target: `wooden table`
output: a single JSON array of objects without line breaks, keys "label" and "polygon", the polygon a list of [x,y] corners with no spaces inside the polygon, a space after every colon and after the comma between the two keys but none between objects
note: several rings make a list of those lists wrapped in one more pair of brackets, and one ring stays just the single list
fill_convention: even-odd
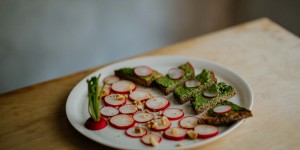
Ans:
[{"label": "wooden table", "polygon": [[[238,128],[233,132],[222,138],[207,145],[201,147],[201,149],[220,149],[224,150],[239,149],[299,149],[300,145],[300,48],[300,42],[299,38],[268,19],[264,18],[258,20],[232,27],[224,30],[199,37],[179,43],[135,57],[172,54],[196,57],[209,60],[228,67],[242,75],[249,82],[254,93],[254,104],[253,111],[254,117],[248,119]],[[27,87],[0,95],[0,149],[92,149],[109,148],[94,142],[88,139],[75,130],[68,121],[65,112],[65,106],[68,95],[74,86],[86,75],[104,66],[100,66],[91,69]]]}]

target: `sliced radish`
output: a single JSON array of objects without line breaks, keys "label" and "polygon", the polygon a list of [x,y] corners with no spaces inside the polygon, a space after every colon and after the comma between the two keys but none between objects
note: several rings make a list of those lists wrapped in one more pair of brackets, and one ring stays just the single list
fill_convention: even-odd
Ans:
[{"label": "sliced radish", "polygon": [[223,114],[231,111],[232,110],[232,106],[228,105],[221,105],[216,107],[212,110],[216,113],[219,114]]},{"label": "sliced radish", "polygon": [[123,94],[127,94],[135,90],[136,86],[133,82],[126,80],[121,80],[119,81],[118,81],[112,84],[112,90],[117,93]]},{"label": "sliced radish", "polygon": [[168,75],[171,79],[175,79],[175,80],[179,79],[184,76],[185,73],[182,69],[178,68],[172,68],[168,71]]},{"label": "sliced radish", "polygon": [[149,76],[153,73],[151,72],[153,72],[151,68],[147,66],[138,66],[134,68],[134,71],[135,75],[142,77]]},{"label": "sliced radish", "polygon": [[[102,93],[102,97],[104,97],[110,94],[111,93],[110,86],[105,86]],[[100,87],[97,89],[99,89],[98,94],[100,97],[100,93],[102,86],[98,86]]]},{"label": "sliced radish", "polygon": [[196,126],[194,129],[195,132],[198,133],[198,137],[201,138],[207,138],[215,136],[219,133],[219,131],[217,127],[210,125],[201,124],[201,125]]},{"label": "sliced radish", "polygon": [[165,131],[163,135],[166,139],[178,141],[178,140],[182,140],[185,139],[186,135],[186,130],[181,128],[171,127],[173,128],[170,128],[166,130]]},{"label": "sliced radish", "polygon": [[204,92],[202,95],[207,98],[212,98],[217,96],[219,94],[217,92],[213,93],[209,92]]},{"label": "sliced radish", "polygon": [[194,126],[195,128],[198,124],[199,118],[193,116],[190,116],[186,117],[180,120],[179,123],[180,126],[185,129],[194,129]]},{"label": "sliced radish", "polygon": [[163,97],[157,97],[153,98],[152,98],[148,100],[147,100],[145,104],[148,109],[155,112],[158,111],[166,109],[168,106],[169,108],[170,103],[169,100]]},{"label": "sliced radish", "polygon": [[189,80],[185,82],[185,86],[189,88],[196,87],[202,84],[201,83],[201,82],[197,80]]},{"label": "sliced radish", "polygon": [[170,121],[167,119],[165,120],[161,118],[162,119],[155,119],[154,124],[153,124],[151,129],[154,131],[163,131],[169,128],[170,128],[171,124],[172,125],[171,121]]},{"label": "sliced radish", "polygon": [[133,118],[136,122],[141,123],[145,123],[153,119],[154,119],[154,115],[152,113],[148,113],[140,112],[135,114],[134,114]]},{"label": "sliced radish", "polygon": [[109,85],[110,85],[120,80],[120,78],[116,76],[112,75],[105,77],[103,81],[104,82],[105,82]]},{"label": "sliced radish", "polygon": [[134,120],[131,116],[124,114],[118,114],[120,115],[113,116],[109,121],[112,127],[119,129],[127,129],[134,126],[135,125],[135,121]]},{"label": "sliced radish", "polygon": [[142,127],[135,126],[135,127],[128,128],[125,132],[125,133],[127,136],[135,138],[139,138],[147,134],[147,129]]},{"label": "sliced radish", "polygon": [[136,105],[131,104],[127,104],[122,106],[119,108],[120,113],[125,114],[132,114],[138,111],[138,109]]},{"label": "sliced radish", "polygon": [[165,110],[164,109],[163,115],[167,117],[169,120],[176,120],[181,119],[184,115],[184,113],[182,109],[176,108],[169,108]]},{"label": "sliced radish", "polygon": [[111,117],[116,115],[119,114],[119,110],[113,107],[109,106],[104,106],[106,107],[101,108],[100,112],[102,116],[107,117]]},{"label": "sliced radish", "polygon": [[107,96],[105,98],[104,96],[104,101],[103,101],[106,106],[118,107],[126,104],[126,100],[124,96],[120,94],[111,94]]},{"label": "sliced radish", "polygon": [[155,146],[156,146],[161,142],[162,138],[159,136],[155,134],[151,133],[152,134],[148,134],[144,135],[141,139],[141,142],[146,145]]},{"label": "sliced radish", "polygon": [[134,91],[129,94],[129,98],[134,101],[139,101],[143,102],[147,100],[151,97],[149,92],[140,90],[136,90]]}]

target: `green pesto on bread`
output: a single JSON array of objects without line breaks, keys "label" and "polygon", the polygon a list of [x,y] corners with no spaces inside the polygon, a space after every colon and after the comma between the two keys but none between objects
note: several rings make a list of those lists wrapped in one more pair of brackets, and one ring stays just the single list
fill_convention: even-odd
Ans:
[{"label": "green pesto on bread", "polygon": [[185,85],[181,85],[177,86],[173,92],[174,97],[180,104],[184,104],[186,102],[191,100],[192,95],[193,95],[206,89],[211,86],[217,82],[217,78],[215,76],[214,72],[209,70],[204,69],[201,73],[196,76],[194,80],[200,81],[200,85],[199,85],[195,87],[188,87]]},{"label": "green pesto on bread", "polygon": [[184,82],[190,79],[194,78],[195,74],[193,66],[189,63],[191,62],[186,62],[186,63],[179,66],[177,67],[184,71],[184,75],[179,79],[174,79],[170,78],[168,74],[157,79],[156,78],[155,85],[162,93],[163,93],[167,95],[168,94],[172,92],[178,86],[184,84]]},{"label": "green pesto on bread", "polygon": [[[197,114],[199,114],[203,112],[211,107],[215,106],[218,103],[224,100],[230,99],[232,97],[236,94],[236,92],[234,88],[230,85],[227,84],[223,82],[219,82],[219,83],[213,85],[207,89],[192,96],[190,101],[192,108],[195,112]],[[214,93],[217,95],[211,98],[206,97],[203,95],[207,93]]]}]

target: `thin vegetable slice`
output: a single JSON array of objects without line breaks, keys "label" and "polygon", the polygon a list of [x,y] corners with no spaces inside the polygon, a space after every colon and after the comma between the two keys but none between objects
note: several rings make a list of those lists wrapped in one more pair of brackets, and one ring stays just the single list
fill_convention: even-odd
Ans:
[{"label": "thin vegetable slice", "polygon": [[194,127],[196,127],[199,123],[198,124],[199,118],[192,116],[187,116],[189,117],[185,117],[179,121],[179,126],[185,129],[194,129]]},{"label": "thin vegetable slice", "polygon": [[142,127],[137,126],[133,126],[135,127],[128,128],[125,132],[126,135],[133,138],[139,138],[147,134],[147,129]]},{"label": "thin vegetable slice", "polygon": [[120,115],[113,116],[109,121],[111,126],[117,129],[127,129],[134,126],[135,125],[135,121],[134,120],[131,116],[124,114],[118,114]]},{"label": "thin vegetable slice", "polygon": [[158,111],[164,110],[165,109],[169,107],[170,105],[170,104],[169,100],[163,97],[155,97],[153,98],[152,98],[148,100],[147,100],[145,104],[148,109],[155,112]]},{"label": "thin vegetable slice", "polygon": [[215,107],[213,110],[214,112],[218,114],[222,114],[230,112],[232,110],[232,106],[228,105],[222,105]]},{"label": "thin vegetable slice", "polygon": [[105,77],[103,81],[104,82],[105,82],[109,85],[110,85],[120,80],[120,78],[114,75],[110,75],[110,76]]},{"label": "thin vegetable slice", "polygon": [[146,145],[155,146],[157,146],[162,140],[163,139],[159,136],[155,134],[151,133],[152,134],[148,134],[144,135],[141,139],[141,142]]},{"label": "thin vegetable slice", "polygon": [[207,98],[212,98],[217,96],[219,94],[216,92],[204,92],[202,95]]},{"label": "thin vegetable slice", "polygon": [[167,109],[163,111],[163,115],[165,116],[170,120],[176,120],[181,119],[184,115],[184,113],[182,109],[176,108],[167,108]]},{"label": "thin vegetable slice", "polygon": [[143,102],[147,100],[151,97],[149,92],[141,90],[136,90],[132,92],[129,94],[129,96],[130,100],[135,101],[139,101]]},{"label": "thin vegetable slice", "polygon": [[104,106],[106,107],[101,108],[100,112],[102,116],[107,117],[111,117],[116,115],[119,114],[119,110],[113,107],[109,106]]},{"label": "thin vegetable slice", "polygon": [[138,111],[138,109],[136,105],[128,104],[124,105],[119,108],[120,113],[125,114],[132,114]]},{"label": "thin vegetable slice", "polygon": [[198,137],[201,138],[209,138],[215,136],[219,133],[219,131],[217,127],[211,125],[201,124],[197,126],[194,129],[195,132],[198,133]]},{"label": "thin vegetable slice", "polygon": [[134,113],[133,118],[134,120],[139,123],[145,123],[153,119],[154,119],[154,115],[151,113],[140,112],[135,114]]},{"label": "thin vegetable slice", "polygon": [[147,66],[138,66],[134,68],[134,71],[135,75],[142,77],[149,76],[153,73],[151,72],[153,72],[151,68]]},{"label": "thin vegetable slice", "polygon": [[170,128],[166,130],[165,131],[163,135],[166,139],[178,141],[178,140],[182,140],[185,139],[186,135],[186,130],[181,128],[171,127],[173,128]]},{"label": "thin vegetable slice", "polygon": [[197,87],[201,85],[201,82],[197,80],[189,80],[185,82],[185,86],[189,88]]},{"label": "thin vegetable slice", "polygon": [[105,97],[104,98],[104,104],[107,106],[115,107],[119,107],[126,104],[126,100],[125,96],[124,96],[120,94],[111,94]]},{"label": "thin vegetable slice", "polygon": [[127,80],[121,80],[119,81],[118,81],[112,84],[112,90],[117,93],[122,94],[128,94],[136,89],[136,85],[132,82]]},{"label": "thin vegetable slice", "polygon": [[168,76],[172,79],[177,80],[183,77],[185,73],[182,69],[178,68],[171,68],[168,72]]}]

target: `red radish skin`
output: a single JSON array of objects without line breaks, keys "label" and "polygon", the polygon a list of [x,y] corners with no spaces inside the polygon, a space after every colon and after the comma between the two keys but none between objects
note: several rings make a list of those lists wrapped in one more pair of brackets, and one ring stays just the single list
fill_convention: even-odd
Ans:
[{"label": "red radish skin", "polygon": [[102,107],[100,111],[100,112],[103,117],[111,117],[116,115],[119,114],[119,110],[113,107],[109,106],[104,106],[106,107]]},{"label": "red radish skin", "polygon": [[230,112],[232,110],[232,106],[228,105],[221,105],[216,107],[212,110],[216,113],[219,114],[224,114]]},{"label": "red radish skin", "polygon": [[150,98],[152,99],[147,100],[145,104],[147,108],[151,111],[155,112],[164,110],[170,106],[170,104],[169,100],[163,97],[156,97],[154,98]]},{"label": "red radish skin", "polygon": [[136,85],[132,82],[127,80],[121,80],[119,81],[118,81],[114,83],[113,83],[111,88],[113,92],[121,94],[128,94],[135,90],[136,89]]},{"label": "red radish skin", "polygon": [[215,136],[219,133],[219,131],[217,127],[210,125],[203,124],[196,126],[194,129],[195,132],[198,133],[198,137],[202,139],[209,138]]},{"label": "red radish skin", "polygon": [[203,97],[210,98],[216,97],[218,94],[219,93],[214,93],[204,92],[202,95]]},{"label": "red radish skin", "polygon": [[84,125],[87,129],[92,130],[99,130],[104,129],[107,125],[107,121],[102,117],[101,116],[99,121],[95,121],[91,118],[90,118],[86,121]]},{"label": "red radish skin", "polygon": [[132,92],[129,94],[129,99],[133,101],[139,101],[144,102],[148,100],[151,96],[149,92],[141,90],[136,90]]},{"label": "red radish skin", "polygon": [[109,85],[110,85],[120,80],[120,78],[116,76],[112,75],[105,77],[103,81],[104,82],[105,82]]},{"label": "red radish skin", "polygon": [[158,144],[162,141],[162,138],[159,136],[155,134],[152,133],[144,135],[141,139],[141,142],[146,145],[153,146],[150,139],[151,139],[152,136],[155,140],[156,140]]},{"label": "red radish skin", "polygon": [[183,77],[185,73],[182,69],[178,68],[171,68],[168,72],[168,76],[172,79],[177,80]]},{"label": "red radish skin", "polygon": [[201,82],[196,80],[189,80],[185,82],[185,86],[189,88],[197,87],[201,85]]},{"label": "red radish skin", "polygon": [[194,129],[194,127],[196,127],[199,123],[198,124],[199,118],[192,116],[188,116],[186,117],[185,117],[179,121],[179,126],[185,129]]},{"label": "red radish skin", "polygon": [[176,120],[181,119],[184,115],[184,113],[182,109],[176,108],[166,108],[168,109],[164,110],[163,115],[165,116],[170,120]]},{"label": "red radish skin", "polygon": [[170,128],[166,130],[165,131],[163,135],[166,139],[173,140],[177,141],[185,139],[186,135],[186,130],[181,128],[179,128],[173,127],[175,128]]},{"label": "red radish skin", "polygon": [[153,119],[154,119],[154,115],[152,113],[148,113],[140,112],[135,114],[134,113],[133,118],[134,120],[139,123],[145,123]]},{"label": "red radish skin", "polygon": [[133,138],[139,138],[147,134],[147,129],[142,127],[138,127],[142,130],[141,131],[140,133],[136,133],[135,130],[136,126],[129,128],[125,131],[125,133],[126,135]]},{"label": "red radish skin", "polygon": [[137,112],[138,110],[137,106],[135,105],[129,104],[125,104],[127,105],[124,105],[119,108],[119,112],[123,114],[133,114]]},{"label": "red radish skin", "polygon": [[[119,94],[111,94],[105,97],[104,98],[103,103],[107,106],[115,107],[119,107],[126,104],[126,100],[124,96]],[[118,95],[120,98],[121,99],[117,99]]]},{"label": "red radish skin", "polygon": [[152,73],[153,72],[151,68],[147,66],[138,66],[134,68],[134,73],[136,76],[143,77],[150,76]]},{"label": "red radish skin", "polygon": [[131,116],[123,114],[119,114],[119,115],[114,116],[111,118],[110,118],[109,122],[111,126],[117,129],[127,129],[134,126],[135,125],[135,121],[134,120]]}]

